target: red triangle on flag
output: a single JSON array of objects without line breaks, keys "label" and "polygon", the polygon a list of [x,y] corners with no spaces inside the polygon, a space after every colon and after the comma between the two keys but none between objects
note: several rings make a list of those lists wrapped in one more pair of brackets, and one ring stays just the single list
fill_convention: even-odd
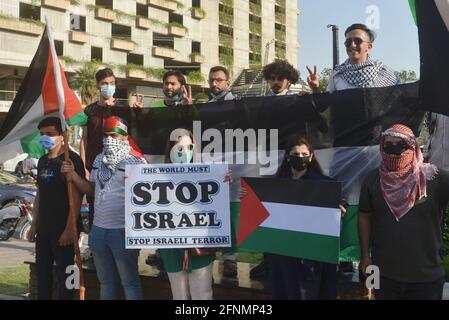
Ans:
[{"label": "red triangle on flag", "polygon": [[246,181],[242,177],[241,182],[241,186],[246,189],[246,195],[241,199],[240,206],[240,217],[238,233],[237,240],[237,246],[241,245],[249,235],[255,231],[259,226],[262,223],[269,217],[269,213],[263,205],[261,201],[253,190]]}]

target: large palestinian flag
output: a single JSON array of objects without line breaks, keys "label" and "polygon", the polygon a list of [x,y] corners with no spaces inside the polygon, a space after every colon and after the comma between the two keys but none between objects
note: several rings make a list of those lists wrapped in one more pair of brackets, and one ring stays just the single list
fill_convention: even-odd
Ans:
[{"label": "large palestinian flag", "polygon": [[448,61],[449,53],[449,0],[409,0],[410,6],[418,28],[421,66],[420,75],[420,81],[421,85],[420,92],[420,98],[428,111],[449,115],[449,96],[448,83],[449,65]]},{"label": "large palestinian flag", "polygon": [[341,213],[338,206],[340,202],[340,183],[328,181],[250,178],[244,178],[241,185],[246,189],[247,193],[241,201],[240,210],[240,227],[238,233],[237,244],[240,248],[260,252],[271,253],[331,263],[339,263],[339,245]]},{"label": "large palestinian flag", "polygon": [[34,158],[38,158],[46,152],[38,143],[39,135],[37,125],[43,117],[52,115],[60,117],[66,121],[62,126],[84,123],[85,117],[79,101],[75,94],[69,87],[63,70],[58,60],[50,30],[47,24],[36,53],[33,59],[22,84],[0,129],[0,163],[22,153],[27,153]]}]

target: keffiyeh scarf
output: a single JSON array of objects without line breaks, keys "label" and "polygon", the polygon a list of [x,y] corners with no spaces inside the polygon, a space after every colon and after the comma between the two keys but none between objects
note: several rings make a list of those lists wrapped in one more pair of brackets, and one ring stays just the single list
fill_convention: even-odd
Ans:
[{"label": "keffiyeh scarf", "polygon": [[375,87],[383,87],[395,85],[401,82],[396,73],[390,68],[381,62],[368,57],[367,61],[357,64],[351,64],[349,58],[342,64],[336,67],[334,71],[334,77],[340,76],[341,77],[352,86],[360,88]]}]

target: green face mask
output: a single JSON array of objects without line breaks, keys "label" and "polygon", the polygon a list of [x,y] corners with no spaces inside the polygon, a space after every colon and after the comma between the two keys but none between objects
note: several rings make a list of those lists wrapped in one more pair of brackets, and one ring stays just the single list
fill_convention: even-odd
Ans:
[{"label": "green face mask", "polygon": [[172,163],[191,163],[193,158],[193,150],[182,150],[184,149],[179,150],[178,148],[174,147],[171,152],[170,156]]}]

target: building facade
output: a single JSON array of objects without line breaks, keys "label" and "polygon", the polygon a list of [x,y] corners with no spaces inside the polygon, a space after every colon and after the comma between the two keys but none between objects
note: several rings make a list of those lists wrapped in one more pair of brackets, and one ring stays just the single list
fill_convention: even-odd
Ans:
[{"label": "building facade", "polygon": [[150,97],[161,96],[161,75],[165,69],[181,69],[196,93],[207,87],[206,78],[210,67],[220,64],[228,67],[234,77],[244,69],[260,66],[277,58],[285,59],[297,66],[297,37],[298,15],[297,0],[0,0],[0,112],[7,112],[17,90],[35,53],[43,30],[43,22],[47,19],[52,30],[57,53],[69,77],[87,61],[95,60],[113,68],[119,79],[118,83],[123,96],[130,98],[135,91]]}]

